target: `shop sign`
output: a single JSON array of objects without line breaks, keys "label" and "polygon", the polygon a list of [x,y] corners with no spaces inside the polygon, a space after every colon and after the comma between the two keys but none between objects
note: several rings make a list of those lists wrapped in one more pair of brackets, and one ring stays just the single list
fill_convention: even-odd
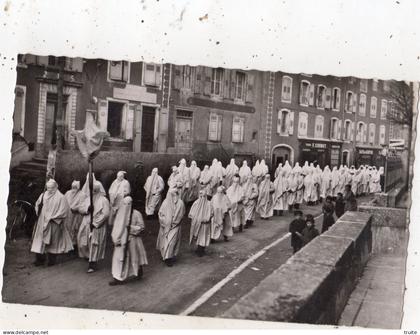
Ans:
[{"label": "shop sign", "polygon": [[308,147],[318,149],[326,149],[328,144],[324,143],[308,142],[305,142],[305,146]]},{"label": "shop sign", "polygon": [[359,149],[359,154],[369,155],[373,155],[373,150],[361,149]]}]

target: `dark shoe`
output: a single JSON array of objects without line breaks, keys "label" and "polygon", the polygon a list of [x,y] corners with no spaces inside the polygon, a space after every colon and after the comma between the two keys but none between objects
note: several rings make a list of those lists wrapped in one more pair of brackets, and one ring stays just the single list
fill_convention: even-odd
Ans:
[{"label": "dark shoe", "polygon": [[224,241],[226,242],[230,241],[229,240],[227,236],[224,236]]},{"label": "dark shoe", "polygon": [[242,223],[239,227],[239,232],[243,232],[243,226]]},{"label": "dark shoe", "polygon": [[249,220],[247,220],[245,225],[244,228],[247,229],[249,228],[250,224]]},{"label": "dark shoe", "polygon": [[36,254],[35,257],[35,262],[33,263],[36,267],[44,265],[46,258],[44,254]]},{"label": "dark shoe", "polygon": [[173,265],[173,263],[171,259],[168,259],[164,260],[165,264],[169,267],[172,267]]},{"label": "dark shoe", "polygon": [[54,254],[48,254],[48,261],[47,266],[54,266],[56,264],[56,260],[57,256]]},{"label": "dark shoe", "polygon": [[109,282],[109,285],[112,286],[123,285],[124,283],[125,282],[115,279],[112,280],[114,281]]},{"label": "dark shoe", "polygon": [[143,277],[143,268],[141,265],[138,270],[138,274],[136,279],[139,280]]}]

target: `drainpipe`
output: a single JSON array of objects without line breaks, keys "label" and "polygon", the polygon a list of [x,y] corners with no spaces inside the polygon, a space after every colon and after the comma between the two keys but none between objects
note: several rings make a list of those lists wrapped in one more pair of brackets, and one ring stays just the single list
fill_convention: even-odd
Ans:
[{"label": "drainpipe", "polygon": [[56,145],[58,150],[64,149],[64,124],[63,101],[63,90],[64,82],[63,78],[65,58],[61,56],[58,61],[59,65],[58,79],[57,88],[57,112],[55,120],[56,126],[55,130],[56,132]]}]

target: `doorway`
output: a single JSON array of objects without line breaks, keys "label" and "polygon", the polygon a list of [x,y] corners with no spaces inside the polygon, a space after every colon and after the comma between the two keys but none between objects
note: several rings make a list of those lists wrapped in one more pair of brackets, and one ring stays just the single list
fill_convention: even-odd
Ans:
[{"label": "doorway", "polygon": [[113,101],[109,101],[108,104],[108,112],[107,131],[109,132],[110,136],[111,137],[116,138],[121,138],[122,121],[124,109],[125,104],[123,103]]},{"label": "doorway", "polygon": [[[53,145],[57,143],[56,129],[58,108],[58,99],[57,94],[51,93],[47,93],[46,109],[45,118],[45,149],[47,153],[51,149]],[[68,96],[63,96],[62,108],[62,112],[63,130],[64,130],[63,137],[63,143],[64,147],[68,134],[67,126],[65,120],[66,120],[66,116],[67,102]]]},{"label": "doorway", "polygon": [[142,111],[141,139],[141,152],[154,152],[155,125],[156,111],[156,107],[147,106],[143,106]]},{"label": "doorway", "polygon": [[272,156],[272,167],[276,167],[281,163],[283,166],[287,160],[290,163],[288,164],[293,165],[293,159],[291,149],[287,147],[283,146],[279,146],[279,147],[274,148]]}]

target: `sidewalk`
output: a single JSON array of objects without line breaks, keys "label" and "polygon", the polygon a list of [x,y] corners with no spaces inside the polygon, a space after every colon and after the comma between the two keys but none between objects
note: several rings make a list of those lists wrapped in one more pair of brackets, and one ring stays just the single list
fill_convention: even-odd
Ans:
[{"label": "sidewalk", "polygon": [[350,326],[374,328],[387,329],[400,329],[403,315],[403,307],[405,271],[406,258],[405,254],[379,254],[373,256],[369,261],[357,286],[351,295],[346,307],[342,314],[339,324],[341,326]]}]

